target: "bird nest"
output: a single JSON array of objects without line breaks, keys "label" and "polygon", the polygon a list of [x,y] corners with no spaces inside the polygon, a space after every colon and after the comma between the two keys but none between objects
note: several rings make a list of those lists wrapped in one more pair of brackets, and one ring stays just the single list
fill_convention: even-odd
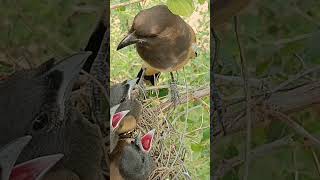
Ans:
[{"label": "bird nest", "polygon": [[[173,118],[172,117],[175,108],[174,107],[173,103],[165,98],[154,97],[142,98],[142,94],[140,90],[135,90],[132,95],[143,103],[142,112],[136,129],[130,132],[121,135],[120,139],[133,138],[146,133],[155,128],[155,134],[152,148],[150,152],[155,163],[155,167],[149,178],[150,180],[171,179],[181,179],[182,176],[185,179],[191,179],[187,170],[184,164],[184,159],[186,152],[182,133],[178,132],[175,126],[168,120]],[[84,87],[79,90],[74,92],[74,98],[73,105],[85,115],[89,115],[83,112],[89,111],[90,109],[88,105],[88,94]]]},{"label": "bird nest", "polygon": [[185,177],[185,179],[190,179],[188,171],[184,164],[184,159],[186,152],[185,147],[183,143],[183,137],[181,133],[177,132],[176,128],[172,125],[168,119],[172,116],[174,108],[172,103],[163,99],[156,97],[151,97],[143,101],[142,115],[136,129],[130,134],[131,137],[135,137],[140,134],[144,134],[153,129],[155,129],[155,135],[152,149],[150,153],[156,165],[155,169],[154,169],[149,178],[150,180],[167,179],[181,179],[181,177]]}]

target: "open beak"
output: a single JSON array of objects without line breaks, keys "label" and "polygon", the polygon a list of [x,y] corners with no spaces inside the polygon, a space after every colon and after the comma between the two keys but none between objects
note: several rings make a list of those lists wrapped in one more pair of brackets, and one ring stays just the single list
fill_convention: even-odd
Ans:
[{"label": "open beak", "polygon": [[112,107],[111,106],[110,113],[110,117],[114,117],[113,116],[118,108],[119,108],[120,104],[118,104],[116,105]]},{"label": "open beak", "polygon": [[128,94],[127,96],[130,101],[131,95],[131,93],[135,85],[136,85],[139,78],[135,78],[137,79],[130,80],[126,83],[129,85]]},{"label": "open beak", "polygon": [[132,44],[134,44],[142,40],[138,38],[137,38],[135,34],[135,32],[131,32],[133,33],[128,34],[119,44],[117,48],[117,50],[119,50],[123,48]]},{"label": "open beak", "polygon": [[126,115],[127,114],[128,114],[130,110],[124,110],[126,111],[122,111],[115,113],[112,117],[112,123],[111,121],[112,125],[111,123],[112,130],[115,130],[120,124],[122,120]]},{"label": "open beak", "polygon": [[143,152],[147,153],[151,150],[152,146],[153,138],[154,140],[155,129],[154,129],[150,131],[141,138],[140,143],[140,147],[143,151]]},{"label": "open beak", "polygon": [[29,142],[32,138],[31,136],[25,136],[17,139],[4,146],[4,147],[0,149],[0,174],[1,180],[8,180],[12,169],[18,157],[22,151],[23,149]]},{"label": "open beak", "polygon": [[45,173],[49,171],[51,167],[53,167],[63,156],[63,154],[57,154],[53,155],[50,155],[37,158],[20,164],[14,167],[12,171],[10,176],[10,180],[40,180],[45,174]]}]

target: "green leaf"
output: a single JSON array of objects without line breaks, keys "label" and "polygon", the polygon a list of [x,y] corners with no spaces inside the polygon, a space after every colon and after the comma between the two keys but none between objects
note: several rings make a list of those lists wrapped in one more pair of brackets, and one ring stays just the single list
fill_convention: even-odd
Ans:
[{"label": "green leaf", "polygon": [[201,144],[191,144],[191,147],[192,151],[197,152],[201,152],[203,148]]},{"label": "green leaf", "polygon": [[203,135],[201,141],[202,142],[209,139],[210,137],[210,129],[209,128],[203,131]]},{"label": "green leaf", "polygon": [[182,16],[186,16],[186,17],[190,16],[193,12],[195,8],[192,0],[167,0],[167,5],[170,10],[175,14]]},{"label": "green leaf", "polygon": [[199,0],[197,1],[201,4],[203,4],[207,1],[205,0]]}]

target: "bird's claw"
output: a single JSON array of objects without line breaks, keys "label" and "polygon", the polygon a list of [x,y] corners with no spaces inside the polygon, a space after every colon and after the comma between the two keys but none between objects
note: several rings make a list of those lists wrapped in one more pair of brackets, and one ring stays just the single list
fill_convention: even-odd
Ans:
[{"label": "bird's claw", "polygon": [[171,100],[173,103],[175,108],[180,102],[181,104],[179,92],[178,90],[177,83],[174,81],[170,83],[170,88]]}]

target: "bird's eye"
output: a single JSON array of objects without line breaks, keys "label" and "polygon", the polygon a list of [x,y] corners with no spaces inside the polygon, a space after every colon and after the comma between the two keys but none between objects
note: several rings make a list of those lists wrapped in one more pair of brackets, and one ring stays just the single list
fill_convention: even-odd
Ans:
[{"label": "bird's eye", "polygon": [[32,126],[32,130],[34,131],[38,131],[43,129],[49,122],[48,117],[46,113],[41,113],[37,115],[33,122]]},{"label": "bird's eye", "polygon": [[157,34],[152,34],[147,37],[151,38],[157,37]]},{"label": "bird's eye", "polygon": [[126,97],[123,97],[120,101],[120,103],[123,103],[126,99]]},{"label": "bird's eye", "polygon": [[195,54],[196,58],[198,55],[198,53],[196,51]]}]

